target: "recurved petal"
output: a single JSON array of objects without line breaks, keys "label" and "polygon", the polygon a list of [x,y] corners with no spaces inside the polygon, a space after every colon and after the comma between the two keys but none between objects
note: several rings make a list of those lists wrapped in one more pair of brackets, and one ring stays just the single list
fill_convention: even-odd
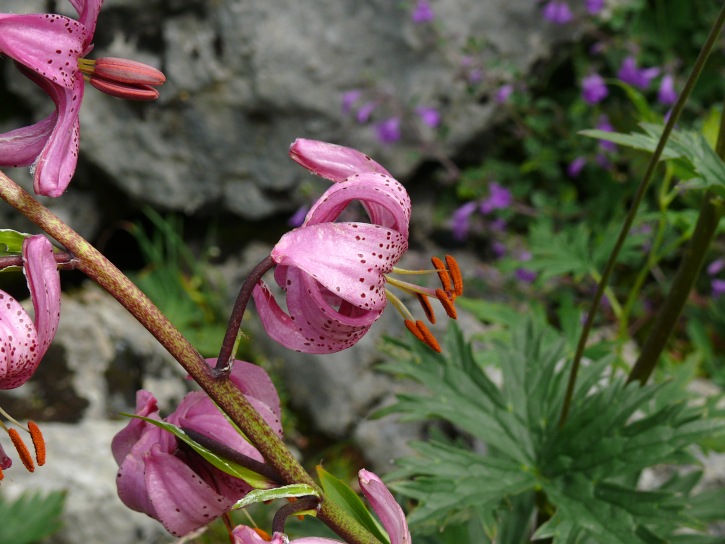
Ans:
[{"label": "recurved petal", "polygon": [[163,453],[157,446],[153,446],[146,456],[145,465],[145,485],[155,512],[154,517],[159,520],[170,533],[179,537],[207,524],[230,509],[234,502],[217,493],[186,464],[174,456]]},{"label": "recurved petal", "polygon": [[84,52],[86,41],[90,40],[88,29],[78,21],[57,14],[34,14],[22,15],[0,14],[0,52],[33,70],[41,76],[63,87],[71,89],[76,81],[82,79],[77,67],[77,62]]},{"label": "recurved petal", "polygon": [[352,202],[356,200],[362,203],[369,215],[372,223],[395,229],[407,239],[408,235],[411,206],[409,197],[404,187],[393,178],[383,174],[375,173],[362,173],[353,175],[342,183],[338,183],[330,187],[318,200],[310,210],[303,226],[335,221],[346,207]]},{"label": "recurved petal", "polygon": [[384,274],[390,272],[407,248],[407,238],[394,229],[365,223],[320,223],[299,228],[285,234],[270,253],[275,263],[301,269],[312,277],[333,294],[361,309],[371,311],[380,311],[386,306],[385,283]]},{"label": "recurved petal", "polygon": [[[130,418],[127,426],[117,433],[112,440],[111,449],[115,460],[120,466],[125,458],[131,451],[134,445],[138,442],[142,435],[151,425],[143,420],[136,418]],[[159,419],[157,401],[151,392],[144,390],[138,390],[136,394],[136,406],[135,415]]]},{"label": "recurved petal", "polygon": [[38,348],[38,340],[36,330],[30,317],[16,300],[5,292],[0,291],[0,389],[13,389],[23,384],[31,377],[38,365],[40,358],[36,357],[35,353]]},{"label": "recurved petal", "polygon": [[359,482],[363,493],[380,519],[390,538],[391,544],[411,544],[411,539],[404,513],[390,492],[377,475],[364,469],[359,471]]},{"label": "recurved petal", "polygon": [[367,172],[375,172],[390,176],[386,169],[366,155],[354,149],[325,142],[305,139],[298,139],[291,145],[289,153],[291,158],[296,162],[313,173],[334,182],[339,182],[356,173]]},{"label": "recurved petal", "polygon": [[97,19],[104,0],[69,0],[78,13],[80,23],[86,27],[88,31],[88,37],[84,43],[84,55],[89,51],[91,42],[95,31]]},{"label": "recurved petal", "polygon": [[39,343],[36,353],[38,360],[43,357],[55,335],[60,317],[60,277],[54,257],[53,247],[48,239],[41,235],[37,235],[26,238],[23,244],[23,253],[24,269],[35,312],[35,323]]},{"label": "recurved petal", "polygon": [[0,165],[7,166],[27,166],[33,163],[42,151],[56,123],[57,114],[55,112],[44,119],[32,125],[0,134]]}]

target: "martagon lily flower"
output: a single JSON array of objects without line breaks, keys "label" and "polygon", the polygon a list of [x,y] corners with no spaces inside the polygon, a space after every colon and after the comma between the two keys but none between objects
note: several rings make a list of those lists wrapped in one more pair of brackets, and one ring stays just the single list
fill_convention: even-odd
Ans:
[{"label": "martagon lily flower", "polygon": [[[391,544],[411,544],[412,540],[403,511],[387,488],[378,476],[371,472],[363,469],[358,474],[361,489],[389,536]],[[288,544],[292,542],[296,544],[340,544],[338,540],[314,537],[306,537],[290,541],[286,535],[280,531],[275,532],[271,537],[263,531],[239,524],[232,532],[233,544],[266,544],[270,542],[274,544]]]},{"label": "martagon lily flower", "polygon": [[79,146],[79,112],[84,92],[84,80],[88,80],[93,87],[113,96],[134,100],[152,100],[158,97],[158,91],[151,86],[163,84],[165,77],[161,72],[144,64],[123,59],[103,58],[94,61],[82,58],[91,51],[97,19],[103,0],[69,0],[79,15],[78,20],[55,14],[0,14],[0,53],[15,60],[20,71],[40,87],[54,101],[56,109],[51,115],[32,125],[0,134],[0,166],[30,166],[34,176],[34,189],[36,194],[54,197],[60,196],[68,186],[76,168]]},{"label": "martagon lily flower", "polygon": [[[174,435],[141,419],[134,418],[112,440],[112,452],[118,465],[117,488],[119,496],[126,506],[160,521],[172,535],[182,536],[209,523],[230,510],[234,504],[252,489],[247,483],[231,476],[214,467],[197,454],[179,443]],[[191,391],[165,420],[181,428],[199,443],[204,438],[260,463],[265,462],[260,453],[244,439],[205,393]],[[229,380],[240,389],[257,411],[278,435],[282,435],[279,397],[267,373],[259,367],[243,361],[235,361]],[[137,393],[136,415],[160,420],[156,399],[150,392],[142,390]]]},{"label": "martagon lily flower", "polygon": [[[455,318],[454,299],[463,291],[457,264],[449,255],[446,259],[447,268],[440,259],[433,258],[434,266],[443,283],[443,289],[424,288],[392,277],[390,273],[425,273],[402,270],[394,267],[408,247],[409,224],[411,209],[409,197],[403,186],[380,165],[359,151],[329,143],[299,139],[291,147],[290,154],[293,160],[312,172],[334,182],[309,211],[303,224],[284,235],[272,250],[271,257],[276,266],[274,274],[277,283],[286,293],[287,313],[279,306],[268,286],[262,280],[254,287],[253,296],[264,329],[274,340],[291,349],[308,353],[333,353],[353,346],[379,317],[389,301],[400,311],[409,330],[434,349],[441,350],[422,320],[418,322],[386,285],[393,285],[414,296],[419,300],[432,324],[435,319],[428,297],[439,299],[448,315]],[[350,203],[361,202],[371,222],[335,222]]]}]

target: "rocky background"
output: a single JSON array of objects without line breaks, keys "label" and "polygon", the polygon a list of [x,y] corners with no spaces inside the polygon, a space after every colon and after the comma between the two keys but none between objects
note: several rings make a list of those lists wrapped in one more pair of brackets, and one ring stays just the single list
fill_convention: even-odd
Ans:
[{"label": "rocky background", "polygon": [[[311,177],[286,157],[289,144],[297,137],[321,139],[358,148],[373,156],[408,186],[413,198],[413,247],[433,251],[431,210],[435,197],[441,156],[477,160],[484,156],[493,125],[504,118],[491,93],[464,100],[467,84],[455,76],[462,60],[450,54],[472,40],[484,43],[478,62],[499,61],[525,77],[563,41],[575,39],[576,25],[564,29],[543,24],[534,0],[434,0],[435,28],[412,23],[409,4],[395,0],[311,0],[296,2],[273,0],[107,0],[100,14],[92,57],[111,56],[131,58],[159,67],[168,78],[156,103],[120,102],[88,87],[81,113],[81,155],[76,177],[65,196],[46,204],[123,266],[140,262],[134,245],[117,241],[118,223],[137,219],[145,205],[186,215],[190,244],[203,243],[208,225],[220,227],[219,271],[229,286],[238,286],[249,269],[287,227],[286,220],[305,200],[304,185]],[[182,370],[111,297],[71,275],[57,338],[35,378],[21,389],[0,395],[0,404],[14,415],[41,421],[48,443],[48,464],[31,476],[18,469],[7,472],[0,491],[10,498],[24,489],[67,489],[65,526],[52,542],[121,544],[173,541],[157,522],[126,509],[115,496],[115,464],[110,454],[111,436],[126,424],[117,413],[133,410],[136,389],[151,389],[165,407],[172,406],[188,391]],[[391,312],[355,348],[329,357],[294,355],[254,333],[255,319],[248,319],[258,350],[275,363],[292,407],[319,434],[353,443],[366,457],[370,468],[383,473],[390,460],[404,452],[406,441],[421,430],[388,419],[370,420],[367,414],[390,400],[398,384],[370,369],[380,356],[376,348],[383,331],[393,334],[403,326]],[[400,102],[435,107],[445,116],[445,136],[422,135],[404,123],[402,142],[385,147],[368,127],[359,126],[340,112],[341,96],[345,91],[372,86],[394,95]],[[51,112],[52,102],[4,60],[0,60],[0,133],[39,119]],[[73,15],[66,0],[2,0],[3,12],[58,12]],[[0,206],[1,227],[36,232],[7,206]],[[8,169],[9,176],[31,187],[26,169]],[[403,264],[414,268],[425,252],[412,251]],[[507,74],[491,72],[492,92]],[[433,47],[440,36],[446,38],[446,48]]]}]

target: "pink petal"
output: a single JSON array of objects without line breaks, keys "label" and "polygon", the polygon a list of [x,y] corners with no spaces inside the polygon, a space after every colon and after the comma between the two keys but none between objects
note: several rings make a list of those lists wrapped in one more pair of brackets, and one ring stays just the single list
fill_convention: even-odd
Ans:
[{"label": "pink petal", "polygon": [[104,0],[70,0],[71,3],[76,10],[79,16],[79,22],[87,28],[88,32],[88,37],[84,44],[84,56],[89,52],[92,47],[89,47],[95,32],[97,19]]},{"label": "pink petal", "polygon": [[39,343],[36,355],[38,362],[45,354],[55,335],[60,317],[60,277],[54,257],[53,246],[45,236],[38,235],[27,238],[23,244],[23,252],[24,270],[33,303],[35,314],[35,322]]},{"label": "pink petal", "polygon": [[29,316],[18,302],[5,292],[0,291],[0,389],[13,389],[25,383],[33,374],[40,359],[34,356],[38,346],[37,333]]},{"label": "pink petal", "polygon": [[[233,529],[232,534],[233,540],[232,544],[287,544],[288,540],[282,533],[274,533],[270,542],[266,540],[249,526],[239,525]],[[329,541],[335,544],[340,544],[338,541]],[[292,542],[299,542],[298,538]]]},{"label": "pink petal", "polygon": [[[125,458],[131,451],[136,442],[140,439],[142,434],[152,425],[142,420],[135,418],[131,418],[127,426],[116,434],[112,440],[111,447],[114,458],[117,464],[121,465]],[[136,407],[135,414],[144,417],[151,417],[155,419],[159,419],[157,401],[151,392],[144,390],[139,390],[136,394]]]},{"label": "pink petal", "polygon": [[359,471],[359,482],[363,493],[380,519],[390,538],[391,544],[411,544],[411,539],[404,513],[390,492],[377,475],[364,469]]},{"label": "pink petal", "polygon": [[[266,405],[277,418],[281,417],[280,400],[276,389],[268,374],[262,367],[243,361],[236,360],[229,377],[232,382],[245,396],[257,399]],[[211,365],[216,364],[216,358],[206,360]]]},{"label": "pink petal", "polygon": [[404,187],[394,179],[386,175],[375,173],[364,173],[353,175],[344,182],[333,185],[326,191],[309,211],[304,225],[310,225],[334,221],[352,201],[358,200],[362,203],[368,213],[372,223],[395,229],[407,239],[408,235],[411,206],[409,197]]},{"label": "pink petal", "polygon": [[296,162],[313,173],[334,182],[340,182],[354,174],[364,172],[375,172],[391,176],[382,166],[363,153],[354,149],[316,140],[298,139],[290,147],[290,157]]},{"label": "pink petal", "polygon": [[84,52],[86,42],[90,40],[91,35],[86,27],[78,21],[57,14],[34,14],[22,15],[0,14],[0,52],[33,70],[43,77],[70,90],[76,81],[82,79],[78,70],[77,62]]},{"label": "pink petal", "polygon": [[56,123],[57,116],[55,112],[38,123],[0,134],[0,165],[17,167],[18,166],[27,166],[33,163],[42,151]]},{"label": "pink petal", "polygon": [[217,493],[186,464],[174,456],[162,452],[157,446],[153,446],[145,459],[145,486],[155,513],[154,517],[160,521],[169,532],[176,536],[182,536],[207,524],[230,509],[234,502]]},{"label": "pink petal", "polygon": [[390,272],[407,248],[407,239],[395,230],[365,223],[320,223],[299,228],[285,234],[271,252],[272,259],[280,265],[296,267],[304,271],[335,295],[364,310],[380,311],[386,306],[385,283],[384,274]]}]

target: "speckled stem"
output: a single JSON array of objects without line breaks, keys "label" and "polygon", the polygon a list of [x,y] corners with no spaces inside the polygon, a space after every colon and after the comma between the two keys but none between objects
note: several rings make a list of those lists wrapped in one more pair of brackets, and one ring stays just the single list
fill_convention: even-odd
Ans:
[{"label": "speckled stem", "polygon": [[[239,390],[226,378],[216,379],[202,356],[172,324],[160,310],[117,268],[88,242],[4,174],[0,171],[0,197],[54,238],[75,256],[75,266],[116,298],[168,351],[200,386],[245,434],[267,461],[287,484],[302,483],[318,488],[312,478],[296,460],[281,440],[256,411]],[[358,523],[345,514],[336,504],[324,499],[317,516],[340,536],[352,544],[380,544],[377,540]]]}]

